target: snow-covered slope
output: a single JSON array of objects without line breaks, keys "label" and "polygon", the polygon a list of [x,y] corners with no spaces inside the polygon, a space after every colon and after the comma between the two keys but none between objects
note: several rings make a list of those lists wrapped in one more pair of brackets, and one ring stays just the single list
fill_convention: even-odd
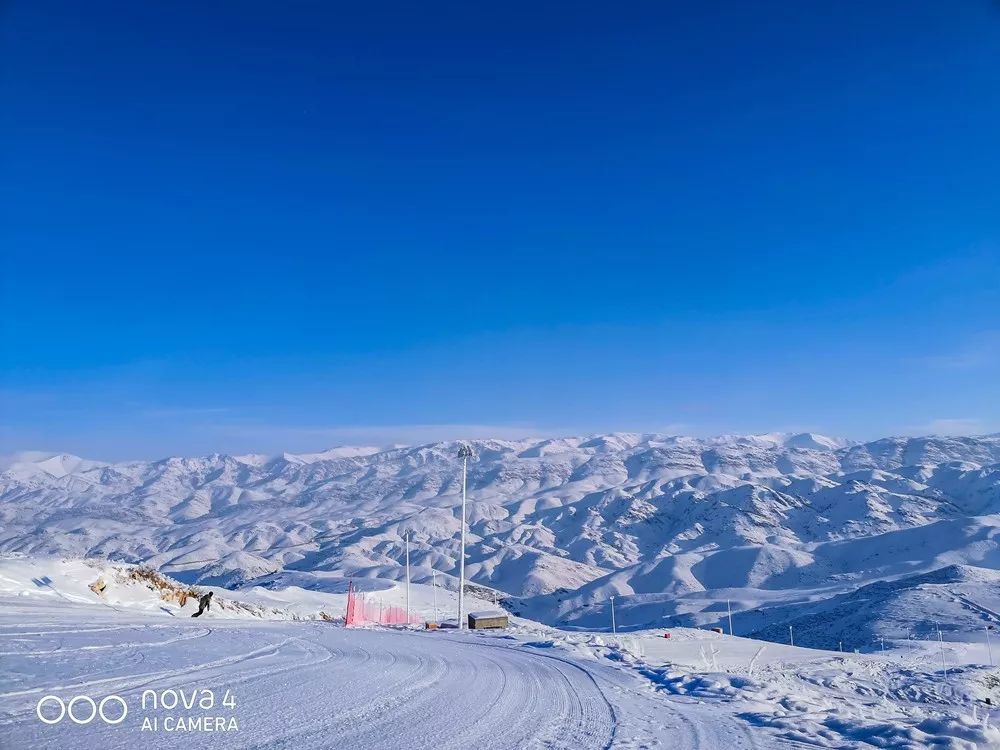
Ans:
[{"label": "snow-covered slope", "polygon": [[771,640],[784,640],[788,635],[788,626],[793,626],[798,643],[833,650],[846,643],[849,651],[866,645],[873,646],[880,640],[899,643],[915,640],[936,641],[938,630],[944,639],[966,640],[983,638],[985,629],[1000,624],[1000,572],[962,565],[951,565],[931,572],[871,583],[851,592],[808,604],[794,604],[736,616],[736,622],[744,632],[758,628],[751,636]]},{"label": "snow-covered slope", "polygon": [[[827,600],[878,580],[923,574],[955,564],[1000,570],[1000,438],[888,438],[860,445],[809,433],[709,438],[619,433],[585,438],[475,441],[470,473],[470,543],[467,570],[472,582],[508,593],[510,606],[543,621],[571,627],[605,627],[609,596],[616,595],[623,627],[717,623],[727,598],[737,612]],[[457,570],[461,468],[455,442],[383,450],[342,448],[307,455],[275,457],[218,455],[108,465],[67,456],[21,454],[0,471],[0,551],[93,556],[153,564],[183,581],[236,586],[279,571],[311,571],[343,576],[401,579],[404,535],[410,532],[413,580],[428,584],[435,570],[441,583],[453,586]]]},{"label": "snow-covered slope", "polygon": [[[969,644],[912,642],[894,653],[864,655],[833,653],[684,628],[623,634],[569,633],[519,619],[503,632],[342,627],[335,619],[289,617],[286,611],[236,607],[238,592],[218,591],[212,609],[196,620],[156,590],[165,582],[129,566],[53,558],[0,558],[0,747],[11,749],[327,747],[384,748],[634,748],[791,750],[800,746],[860,750],[874,746],[915,750],[932,747],[971,750],[998,746],[1000,734],[990,713],[1000,698],[998,671],[984,665],[989,651]],[[308,607],[342,582],[331,576],[284,572],[269,581],[283,602]],[[101,598],[88,587],[96,575],[110,584]],[[100,719],[87,720],[89,699]],[[183,586],[166,580],[167,590]]]}]

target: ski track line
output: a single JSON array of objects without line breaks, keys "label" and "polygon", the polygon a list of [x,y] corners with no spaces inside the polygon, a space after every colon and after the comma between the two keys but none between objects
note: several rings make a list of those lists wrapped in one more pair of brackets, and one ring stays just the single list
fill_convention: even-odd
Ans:
[{"label": "ski track line", "polygon": [[101,645],[91,645],[65,649],[61,647],[56,649],[32,651],[18,651],[0,652],[0,656],[31,656],[74,653],[72,652],[91,651],[137,647],[143,648],[150,647],[165,646],[182,641],[193,640],[208,636],[213,632],[209,627],[199,634],[180,636],[161,641],[131,642]]},{"label": "ski track line", "polygon": [[[523,712],[513,713],[510,707],[514,705],[515,695],[507,689],[509,684],[507,672],[498,661],[489,658],[491,668],[497,671],[500,681],[489,686],[495,692],[488,703],[480,697],[478,705],[470,706],[459,702],[468,698],[459,690],[454,697],[454,702],[441,700],[441,695],[435,696],[427,691],[422,691],[418,703],[406,707],[404,721],[421,716],[434,709],[434,703],[447,702],[457,708],[456,713],[462,712],[463,720],[452,725],[442,725],[432,733],[429,728],[422,738],[422,747],[471,747],[477,744],[478,734],[476,730],[482,727],[484,716],[523,716]],[[449,699],[456,691],[457,681],[453,680],[446,688]],[[463,660],[457,663],[461,669],[473,670],[473,663]],[[443,658],[437,657],[443,667],[442,675],[448,673],[448,665]],[[362,736],[377,740],[377,732],[369,732]],[[535,698],[534,681],[531,685],[530,699]],[[496,741],[495,724],[490,731],[491,737]],[[476,713],[469,713],[473,708],[478,709]],[[388,717],[392,722],[397,717]],[[517,745],[507,744],[511,748]]]},{"label": "ski track line", "polygon": [[[198,673],[198,684],[202,687],[240,684],[264,677],[269,677],[291,671],[302,669],[304,664],[313,666],[324,663],[333,657],[333,652],[321,647],[322,658],[315,659],[316,654],[315,644],[293,637],[277,645],[272,653],[261,653],[250,658],[240,659],[225,665],[215,662],[204,665],[199,665],[169,673],[135,686],[130,687],[122,691],[126,693],[145,688],[154,683],[169,679],[174,676],[184,677],[194,672]],[[297,645],[309,660],[278,666],[269,665],[257,667],[248,672],[240,672],[236,676],[226,671],[208,675],[201,674],[202,671],[218,670],[234,665],[250,665],[256,659],[273,655],[279,655],[282,647],[290,644]]]},{"label": "ski track line", "polygon": [[[301,698],[283,714],[280,726],[274,728],[272,718],[266,719],[260,728],[263,734],[278,731],[281,736],[268,741],[267,747],[328,747],[330,736],[337,736],[338,745],[367,747],[358,739],[375,726],[403,724],[401,712],[411,708],[420,697],[430,694],[427,688],[439,680],[444,671],[444,660],[418,655],[404,673],[396,675],[392,683],[386,680],[399,660],[395,653],[383,650],[374,656],[366,647],[355,647],[342,652],[343,658],[329,671],[315,669],[317,665],[308,665],[294,674],[296,692]],[[335,713],[317,726],[317,711],[337,698],[331,694],[331,684],[339,682],[338,677],[350,683],[351,697],[356,705],[349,711],[337,710],[337,703],[329,707]],[[267,692],[246,702],[251,705],[265,701],[272,696],[281,694],[283,686],[280,681],[266,683]],[[416,716],[415,726],[426,720],[426,716]],[[360,671],[359,667],[376,668],[368,672]],[[289,726],[304,726],[290,733]],[[412,746],[412,742],[405,742],[404,746]],[[429,664],[438,668],[428,670]]]},{"label": "ski track line", "polygon": [[[500,747],[576,747],[592,746],[592,740],[603,734],[610,738],[599,747],[610,747],[614,734],[614,710],[598,685],[591,680],[592,687],[600,698],[608,720],[595,723],[592,712],[588,712],[576,686],[561,667],[570,666],[590,678],[586,670],[570,662],[558,660],[560,667],[543,666],[544,662],[537,658],[545,655],[478,641],[454,638],[443,638],[436,635],[428,637],[427,643],[445,641],[459,648],[469,667],[475,670],[478,661],[485,658],[501,676],[500,688],[489,706],[475,706],[477,717],[468,719],[463,726],[442,728],[440,735],[445,747],[468,747],[486,739],[491,744],[497,740],[497,731],[511,740]],[[520,708],[510,715],[517,717],[517,721],[500,727],[493,726],[484,732],[481,728],[501,704],[517,704]],[[537,711],[539,702],[552,702],[554,688],[560,701],[555,710]],[[518,682],[527,688],[519,692],[507,690],[509,673],[516,673]],[[474,653],[482,646],[489,646],[503,656],[503,660]],[[543,672],[548,678],[557,675],[556,682],[544,689],[540,676]],[[576,720],[571,734],[568,730],[567,718]],[[531,726],[524,726],[529,717],[537,719]],[[539,717],[546,718],[545,724],[539,721]],[[422,634],[410,633],[420,639]],[[536,709],[534,714],[524,712]]]},{"label": "ski track line", "polygon": [[[685,711],[678,707],[684,703],[668,695],[657,695],[651,683],[648,692],[643,692],[632,687],[614,683],[603,671],[593,673],[575,662],[559,655],[540,652],[532,652],[535,656],[554,660],[568,665],[581,671],[599,687],[598,680],[602,680],[616,692],[627,692],[640,699],[639,705],[646,705],[652,697],[670,707],[671,714],[688,727],[689,733],[695,744],[690,747],[714,748],[719,747],[733,747],[728,741],[723,742],[715,730],[711,732],[712,737],[706,738],[705,726],[718,727],[720,717],[715,716],[706,722],[697,722]],[[739,719],[727,723],[728,727],[743,736],[751,748],[761,748],[758,736]],[[609,743],[608,747],[617,745],[617,732],[621,724],[620,718],[603,690],[599,690],[615,716],[614,723],[616,734]],[[482,643],[486,646],[504,649],[520,649],[520,646]],[[612,665],[609,667],[617,672],[616,676],[633,675],[623,673]],[[690,705],[698,706],[697,702],[693,701]],[[655,721],[647,717],[650,723]],[[673,745],[678,748],[684,745]]]},{"label": "ski track line", "polygon": [[[399,743],[410,747],[465,748],[485,744],[492,747],[591,747],[594,736],[610,736],[612,729],[610,719],[594,725],[575,686],[562,669],[544,665],[531,654],[508,648],[497,654],[477,654],[479,644],[463,640],[449,641],[456,649],[445,658],[441,653],[434,653],[444,639],[434,638],[423,642],[432,648],[416,661],[417,666],[433,662],[435,669],[420,668],[422,679],[387,689],[394,695],[387,705],[383,698],[373,707],[361,707],[335,717],[333,728],[348,727],[335,733],[340,743],[362,747],[381,747]],[[466,674],[479,676],[489,689],[489,697],[479,693],[472,704],[463,683]],[[427,724],[426,717],[440,711],[441,705],[447,705],[462,721],[436,727]],[[320,729],[297,732],[294,738],[283,738],[281,746],[307,746]],[[400,728],[421,726],[420,743],[404,736],[393,740]],[[449,674],[454,678],[434,692],[428,689]],[[553,672],[559,673],[555,683],[544,687],[541,676],[553,677]],[[517,673],[519,691],[511,689],[514,685],[508,677]],[[379,685],[381,694],[386,691],[386,685]]]},{"label": "ski track line", "polygon": [[[556,655],[532,651],[522,651],[522,646],[514,646],[491,643],[481,642],[476,645],[492,648],[523,653],[533,658],[541,658],[550,659],[571,667],[586,676],[601,696],[611,716],[612,735],[604,748],[609,748],[613,746],[615,739],[615,733],[619,720],[615,707],[601,688],[593,674],[579,664]],[[447,638],[451,642],[462,642],[455,638]]]},{"label": "ski track line", "polygon": [[[129,625],[106,627],[75,629],[66,629],[39,631],[18,631],[4,632],[0,633],[0,638],[13,638],[23,636],[34,636],[76,634],[78,633],[101,632],[139,629],[140,630],[158,628],[179,627],[175,624],[157,624],[148,626],[138,625]],[[42,625],[46,623],[31,623],[24,626],[33,626]]]},{"label": "ski track line", "polygon": [[[406,728],[426,724],[426,702],[434,695],[430,688],[441,681],[448,672],[448,663],[438,655],[421,655],[415,658],[407,671],[399,674],[393,682],[382,680],[372,680],[363,694],[366,698],[357,701],[358,705],[346,712],[338,711],[326,728],[314,728],[305,734],[313,736],[331,731],[345,746],[376,747],[394,729]],[[391,664],[399,663],[394,653]],[[413,744],[401,737],[402,744]],[[356,689],[362,687],[355,682]]]},{"label": "ski track line", "polygon": [[[208,668],[227,666],[251,659],[275,653],[282,646],[296,639],[289,637],[280,643],[272,644],[241,654],[235,655],[214,661],[179,670],[167,670],[139,675],[123,676],[125,677],[53,685],[8,693],[0,693],[0,699],[17,696],[62,690],[73,690],[84,687],[113,682],[124,682],[130,679],[141,679],[150,678],[147,683],[139,683],[140,686],[174,675],[183,675]],[[130,686],[122,690],[133,689],[136,686]]]},{"label": "ski track line", "polygon": [[[174,677],[180,677],[206,669],[217,669],[221,667],[247,663],[257,658],[270,655],[289,643],[312,646],[319,645],[306,642],[299,638],[292,637],[275,646],[270,646],[235,657],[179,670],[173,670],[142,675],[127,675],[119,677],[80,683],[76,686],[100,684],[111,682],[124,682],[131,679],[153,677],[145,681],[116,689],[116,693],[126,695],[148,687],[154,683]],[[292,664],[275,667],[267,666],[259,668],[248,674],[240,674],[238,679],[233,679],[234,675],[222,673],[223,679],[215,681],[205,680],[203,675],[199,675],[199,686],[233,685],[296,670],[302,667],[301,661]],[[23,710],[7,712],[5,720],[0,721],[0,725],[9,725],[18,723],[25,716],[34,713],[34,707],[27,707]],[[56,687],[24,691],[16,693],[0,694],[0,698],[29,694],[44,691],[48,692],[67,688]],[[330,650],[320,647],[326,657],[318,659],[310,659],[308,663],[314,667],[327,661],[335,655]],[[315,649],[305,648],[306,656],[315,656]],[[137,663],[142,663],[144,658],[139,651]]]}]

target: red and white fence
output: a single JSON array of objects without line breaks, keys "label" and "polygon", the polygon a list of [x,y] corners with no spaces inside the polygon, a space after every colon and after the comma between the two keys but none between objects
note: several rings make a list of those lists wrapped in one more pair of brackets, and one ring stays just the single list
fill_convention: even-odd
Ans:
[{"label": "red and white fence", "polygon": [[419,624],[420,619],[402,608],[385,604],[381,599],[367,595],[363,592],[358,592],[353,589],[353,584],[349,584],[345,622],[346,627],[370,625],[398,625]]}]

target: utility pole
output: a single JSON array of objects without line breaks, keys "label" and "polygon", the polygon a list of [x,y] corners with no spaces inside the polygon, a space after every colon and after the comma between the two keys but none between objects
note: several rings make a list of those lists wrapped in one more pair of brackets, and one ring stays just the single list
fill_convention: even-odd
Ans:
[{"label": "utility pole", "polygon": [[729,634],[733,637],[733,626],[732,619],[731,604],[729,599],[727,599],[727,608],[729,628]]},{"label": "utility pole", "polygon": [[407,532],[405,539],[406,539],[406,604],[407,624],[409,624],[411,619],[410,612],[410,555],[409,551],[410,543],[410,532]]},{"label": "utility pole", "polygon": [[617,633],[616,626],[615,616],[614,601],[615,597],[611,595],[610,599],[611,617],[613,635]]},{"label": "utility pole", "polygon": [[462,445],[457,456],[463,459],[462,488],[461,541],[460,566],[460,577],[457,627],[461,630],[465,627],[464,618],[465,614],[464,601],[465,571],[466,543],[466,531],[467,483],[467,470],[468,460],[473,454],[470,446]]}]

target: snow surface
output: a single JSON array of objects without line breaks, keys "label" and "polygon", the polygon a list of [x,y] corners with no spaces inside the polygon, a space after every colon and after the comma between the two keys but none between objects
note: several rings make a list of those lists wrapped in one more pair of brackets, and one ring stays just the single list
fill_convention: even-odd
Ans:
[{"label": "snow surface", "polygon": [[[110,578],[110,569],[79,562],[20,558],[0,561],[0,639],[4,668],[0,681],[0,746],[14,750],[45,747],[73,749],[207,747],[503,748],[704,747],[753,748],[752,727],[734,716],[706,710],[681,711],[659,700],[639,675],[626,673],[610,660],[534,647],[524,638],[452,631],[349,629],[321,620],[268,620],[247,615],[232,617],[213,609],[197,620],[160,605],[145,588],[117,592],[114,606],[78,600],[95,572]],[[35,714],[40,697],[119,695],[130,709],[121,725],[42,723]],[[228,690],[236,703],[234,708],[192,709],[142,708],[141,695],[146,691],[211,690],[220,704]],[[210,732],[165,731],[167,720],[205,715],[236,720],[237,731]],[[143,731],[143,718],[158,718],[158,731]],[[50,704],[41,715],[54,720],[58,710]]]},{"label": "snow surface", "polygon": [[[986,700],[1000,701],[1000,672],[968,659],[981,654],[961,644],[950,644],[947,673],[933,667],[933,648],[920,642],[888,655],[841,654],[780,645],[693,629],[650,630],[621,635],[563,631],[519,618],[504,633],[343,628],[338,622],[303,618],[316,605],[329,611],[334,603],[336,585],[277,587],[288,610],[247,607],[239,598],[259,591],[218,591],[217,599],[227,603],[194,620],[177,603],[165,603],[156,589],[127,574],[136,569],[102,562],[17,556],[0,560],[0,748],[66,748],[70,750],[195,747],[396,748],[701,748],[733,750],[808,747],[978,750],[1000,744]],[[45,696],[121,696],[130,709],[121,725],[40,722],[36,713],[39,700]],[[217,704],[209,710],[142,705],[143,691],[153,691],[161,701],[172,690],[193,697],[195,691],[212,691]],[[235,722],[235,729],[209,732],[177,730],[178,721],[207,716]],[[423,610],[433,609],[434,590],[414,585],[410,598]],[[97,577],[109,583],[102,599],[87,587]],[[372,592],[399,593],[391,582],[372,581]],[[58,710],[50,702],[41,715],[53,720]],[[143,730],[144,719],[157,719],[156,730]],[[220,705],[227,694],[236,705]]]}]

